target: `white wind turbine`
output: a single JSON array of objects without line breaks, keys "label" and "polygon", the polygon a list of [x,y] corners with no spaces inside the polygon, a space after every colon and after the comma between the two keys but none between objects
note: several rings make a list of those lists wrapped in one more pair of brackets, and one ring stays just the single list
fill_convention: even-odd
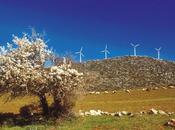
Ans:
[{"label": "white wind turbine", "polygon": [[157,58],[159,61],[160,57],[160,52],[162,48],[160,46],[159,48],[155,48],[155,49],[157,52]]},{"label": "white wind turbine", "polygon": [[83,47],[81,47],[80,51],[75,53],[75,54],[79,54],[79,56],[80,60],[79,58],[80,64],[82,61],[82,57],[84,57],[84,55],[82,51],[83,51]]},{"label": "white wind turbine", "polygon": [[63,57],[63,63],[66,64],[66,57]]},{"label": "white wind turbine", "polygon": [[104,58],[107,59],[108,58],[108,54],[110,54],[109,50],[108,52],[107,44],[106,43],[105,49],[102,51],[100,51],[104,53]]},{"label": "white wind turbine", "polygon": [[137,44],[135,44],[131,43],[132,48],[133,46],[134,52],[134,56],[137,56],[137,52],[136,48],[141,45]]}]

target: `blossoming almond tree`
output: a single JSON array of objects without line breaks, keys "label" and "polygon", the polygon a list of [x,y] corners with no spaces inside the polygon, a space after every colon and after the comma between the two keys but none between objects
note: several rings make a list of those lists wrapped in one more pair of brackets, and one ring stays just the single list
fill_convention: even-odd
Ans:
[{"label": "blossoming almond tree", "polygon": [[58,66],[54,66],[47,68],[44,66],[46,61],[54,57],[54,55],[47,47],[45,41],[38,36],[36,37],[31,37],[25,34],[24,34],[22,38],[16,37],[18,36],[13,36],[13,44],[8,43],[6,47],[0,47],[0,94],[9,93],[12,99],[16,97],[23,96],[27,94],[32,95],[36,95],[39,97],[41,106],[43,111],[43,115],[48,115],[53,112],[49,109],[46,97],[46,93],[52,95],[54,103],[53,104],[52,111],[54,111],[54,115],[57,116],[59,112],[64,110],[71,109],[71,107],[64,104],[68,103],[68,96],[74,94],[75,90],[82,84],[80,84],[82,77],[82,73],[79,73],[76,69],[71,69],[71,65],[67,63],[62,64]]}]

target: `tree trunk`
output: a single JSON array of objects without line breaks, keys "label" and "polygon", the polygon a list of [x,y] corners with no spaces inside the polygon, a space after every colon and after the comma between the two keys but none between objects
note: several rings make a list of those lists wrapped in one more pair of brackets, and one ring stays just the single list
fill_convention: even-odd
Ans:
[{"label": "tree trunk", "polygon": [[57,96],[58,95],[53,95],[53,107],[52,105],[51,115],[55,117],[58,117],[64,114],[65,110],[64,111],[64,107],[61,102],[62,102],[62,101],[61,97]]},{"label": "tree trunk", "polygon": [[49,108],[46,97],[44,94],[38,94],[40,100],[40,104],[42,108],[43,114],[43,116],[48,116],[49,114]]},{"label": "tree trunk", "polygon": [[63,110],[63,106],[61,104],[61,98],[54,97],[54,107],[60,112],[64,111]]}]

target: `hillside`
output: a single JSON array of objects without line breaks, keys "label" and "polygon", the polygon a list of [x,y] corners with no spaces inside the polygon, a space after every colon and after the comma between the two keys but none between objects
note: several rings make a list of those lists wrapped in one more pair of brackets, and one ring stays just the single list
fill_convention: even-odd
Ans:
[{"label": "hillside", "polygon": [[85,63],[81,64],[80,63],[74,64],[74,67],[85,74],[85,78],[86,88],[89,90],[111,90],[123,88],[148,87],[161,87],[175,84],[175,63],[173,62],[158,60],[148,57],[142,57],[124,56],[126,57],[121,57],[104,60],[94,61],[89,61]]}]

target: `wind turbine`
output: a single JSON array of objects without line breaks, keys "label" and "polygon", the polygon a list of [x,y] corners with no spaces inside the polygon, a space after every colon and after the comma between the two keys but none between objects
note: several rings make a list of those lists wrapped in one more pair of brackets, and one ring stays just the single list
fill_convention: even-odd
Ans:
[{"label": "wind turbine", "polygon": [[137,52],[136,48],[141,45],[137,44],[135,44],[131,43],[131,47],[132,45],[134,49],[134,56],[137,56]]},{"label": "wind turbine", "polygon": [[159,48],[155,48],[155,49],[157,52],[157,58],[159,61],[160,57],[160,52],[162,48],[160,46]]},{"label": "wind turbine", "polygon": [[83,51],[83,47],[81,47],[80,51],[75,53],[75,54],[79,54],[79,56],[80,60],[79,60],[81,64],[82,60],[82,57],[84,57],[84,55],[82,51]]},{"label": "wind turbine", "polygon": [[104,53],[104,58],[107,59],[108,54],[110,54],[109,50],[108,52],[107,44],[106,43],[105,49],[102,51],[100,51]]},{"label": "wind turbine", "polygon": [[66,57],[63,57],[63,63],[66,64]]}]

